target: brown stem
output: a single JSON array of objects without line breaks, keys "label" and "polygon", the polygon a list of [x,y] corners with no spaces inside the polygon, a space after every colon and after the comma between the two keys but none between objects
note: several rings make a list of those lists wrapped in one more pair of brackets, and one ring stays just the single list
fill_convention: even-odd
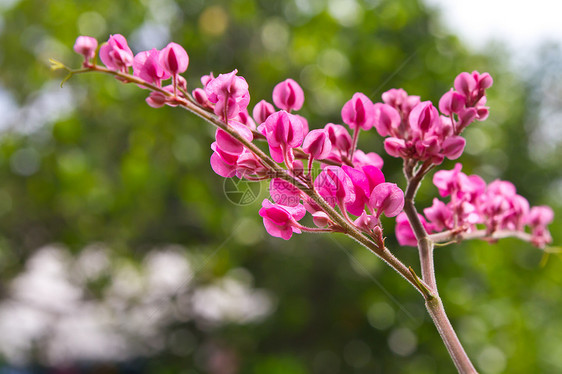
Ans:
[{"label": "brown stem", "polygon": [[414,202],[415,195],[420,184],[426,173],[432,168],[432,164],[427,161],[416,171],[412,163],[405,161],[404,168],[404,172],[408,182],[405,194],[405,202],[404,209],[417,240],[421,267],[422,279],[430,288],[432,298],[426,297],[425,302],[426,307],[459,373],[464,374],[473,373],[477,373],[455,332],[445,312],[443,304],[439,295],[435,276],[433,255],[434,243],[426,231],[418,215]]}]

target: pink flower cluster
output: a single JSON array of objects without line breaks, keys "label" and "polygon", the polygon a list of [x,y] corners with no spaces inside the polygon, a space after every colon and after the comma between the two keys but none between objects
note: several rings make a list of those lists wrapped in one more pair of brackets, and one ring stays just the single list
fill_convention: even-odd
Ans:
[{"label": "pink flower cluster", "polygon": [[[107,42],[102,45],[99,50],[99,56],[103,63],[108,69],[124,73],[129,73],[130,68],[133,67],[133,75],[139,78],[148,84],[158,87],[162,87],[162,82],[172,77],[172,84],[162,88],[175,95],[185,96],[178,92],[178,88],[185,92],[187,84],[185,79],[179,75],[187,70],[189,63],[189,58],[183,47],[175,43],[169,43],[163,50],[152,49],[148,51],[142,51],[134,55],[129,47],[126,38],[122,35],[116,34],[110,36]],[[86,36],[79,36],[75,42],[74,50],[85,57],[84,67],[93,67],[94,65],[91,61],[95,56],[98,43],[96,39]],[[167,104],[173,106],[177,105],[174,100],[158,91],[151,91],[146,101],[151,106],[157,108]],[[150,87],[140,86],[144,88]]]},{"label": "pink flower cluster", "polygon": [[[454,81],[454,88],[442,96],[437,109],[431,102],[409,95],[403,89],[392,89],[382,94],[382,103],[374,103],[364,94],[356,92],[340,111],[344,125],[329,123],[322,128],[310,130],[307,119],[294,113],[302,108],[305,98],[303,90],[295,80],[287,79],[273,88],[272,103],[262,100],[255,105],[250,116],[248,109],[250,98],[248,82],[234,71],[214,77],[213,72],[201,78],[202,87],[188,93],[186,80],[181,76],[188,68],[189,58],[184,48],[172,42],[161,50],[153,49],[133,55],[124,36],[115,34],[99,47],[99,56],[107,69],[99,68],[95,61],[98,45],[94,38],[83,36],[77,38],[73,49],[84,57],[83,68],[109,72],[124,82],[133,82],[151,91],[146,102],[153,107],[182,105],[190,109],[204,110],[212,117],[211,122],[222,121],[215,134],[210,161],[212,169],[221,176],[244,178],[257,181],[270,180],[270,200],[264,200],[259,213],[269,234],[286,239],[303,231],[343,231],[342,227],[333,221],[334,213],[328,207],[339,210],[340,218],[372,237],[382,239],[381,215],[397,218],[396,235],[402,245],[417,245],[416,239],[404,212],[404,193],[396,184],[386,182],[382,171],[383,159],[374,152],[366,153],[356,147],[360,131],[369,131],[374,127],[384,139],[384,148],[390,156],[403,158],[406,172],[410,179],[415,171],[428,172],[422,166],[438,165],[446,158],[455,159],[461,156],[466,140],[459,135],[473,121],[488,118],[485,91],[494,82],[488,73],[460,73]],[[504,181],[495,181],[487,185],[479,176],[463,174],[458,163],[453,170],[436,172],[433,181],[442,197],[451,197],[447,203],[438,199],[418,217],[428,232],[452,230],[459,234],[473,231],[484,225],[488,236],[500,230],[522,231],[529,225],[533,244],[542,247],[551,241],[547,226],[553,219],[552,209],[544,206],[530,208],[527,200],[517,194],[513,185]],[[248,144],[257,140],[266,140],[270,158]],[[309,212],[316,227],[308,227],[299,223],[305,216]],[[315,161],[320,172],[314,172]],[[170,78],[171,84],[163,85]]]},{"label": "pink flower cluster", "polygon": [[429,101],[421,102],[419,96],[409,96],[403,89],[392,89],[382,94],[384,103],[378,103],[374,105],[374,125],[380,135],[387,138],[384,143],[385,150],[390,156],[421,161],[429,160],[434,164],[440,164],[444,158],[457,159],[463,152],[465,145],[465,139],[459,136],[463,129],[475,120],[484,120],[488,115],[488,108],[484,106],[486,102],[485,89],[492,85],[492,79],[488,73],[480,74],[474,71],[472,74],[462,73],[456,78],[454,84],[456,91],[452,89],[443,95],[439,102],[440,114],[436,107]]},{"label": "pink flower cluster", "polygon": [[[352,153],[352,137],[343,125],[328,124],[322,129],[309,130],[307,121],[304,117],[291,113],[302,107],[304,100],[303,90],[294,80],[288,79],[273,87],[273,104],[262,99],[253,109],[253,119],[246,115],[246,107],[231,105],[237,109],[224,116],[229,126],[247,140],[252,141],[252,130],[266,139],[272,159],[279,163],[284,163],[293,176],[311,184],[331,207],[338,207],[343,213],[358,216],[354,223],[357,227],[368,232],[380,225],[379,218],[381,214],[391,217],[396,215],[401,211],[404,201],[403,192],[395,184],[387,183],[381,170],[382,158],[374,153],[355,152],[352,162],[349,158]],[[266,199],[260,212],[267,230],[271,235],[288,239],[294,234],[308,229],[297,222],[309,211],[317,227],[336,227],[323,210],[302,192],[290,183],[267,173],[267,167],[237,141],[221,130],[217,130],[216,139],[212,146],[211,166],[216,173],[225,177],[237,176],[253,180],[267,179],[271,178],[270,191],[272,202]],[[199,103],[221,116],[222,111],[216,111],[216,103],[232,99],[233,91],[240,98],[247,97],[247,91],[212,89],[213,78],[204,77],[202,81],[205,87],[204,93],[196,89],[193,95]],[[363,94],[357,94],[342,110],[344,121],[352,127],[370,128],[364,122],[372,120],[372,113],[367,115],[357,98],[369,101]],[[313,181],[310,171],[314,160],[320,161],[322,170]],[[306,173],[302,162],[296,156],[308,158],[308,168]],[[236,79],[233,71],[227,80]],[[321,161],[326,160],[339,165],[326,164]]]},{"label": "pink flower cluster", "polygon": [[[494,181],[487,185],[482,178],[476,175],[467,175],[461,171],[462,165],[458,162],[453,170],[442,170],[435,173],[433,182],[442,197],[451,197],[447,204],[435,197],[432,206],[424,209],[425,217],[420,216],[422,222],[429,233],[447,230],[456,230],[458,234],[475,231],[479,226],[483,226],[489,236],[498,231],[502,230],[519,231],[524,232],[526,226],[530,226],[533,244],[541,248],[552,241],[547,226],[553,219],[553,212],[551,208],[544,206],[530,207],[528,201],[516,192],[515,186],[510,182],[498,180]],[[396,235],[400,244],[415,246],[417,242],[406,217],[402,214],[397,219],[397,226]]]}]

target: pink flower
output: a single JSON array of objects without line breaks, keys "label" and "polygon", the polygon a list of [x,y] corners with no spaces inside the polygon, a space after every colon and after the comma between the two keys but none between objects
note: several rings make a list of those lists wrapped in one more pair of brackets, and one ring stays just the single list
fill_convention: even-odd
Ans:
[{"label": "pink flower", "polygon": [[314,181],[314,184],[318,192],[332,207],[339,204],[342,209],[345,204],[349,204],[354,202],[356,197],[355,193],[355,189],[352,181],[342,168],[335,166],[326,166]]},{"label": "pink flower", "polygon": [[[399,244],[403,246],[417,246],[417,240],[407,217],[405,213],[400,213],[396,219],[396,224],[395,233]],[[428,233],[432,232],[432,225],[428,224],[424,217],[420,214],[417,214],[420,220],[425,229]]]},{"label": "pink flower", "polygon": [[320,160],[324,159],[328,156],[332,149],[332,145],[328,135],[327,131],[323,129],[316,129],[308,133],[305,138],[302,147],[303,151],[308,154],[314,159]]},{"label": "pink flower", "polygon": [[395,129],[399,128],[401,121],[400,115],[398,111],[390,105],[386,104],[377,103],[374,104],[375,112],[375,116],[374,125],[378,133],[383,137],[388,136],[394,133]]},{"label": "pink flower", "polygon": [[454,82],[454,86],[457,91],[466,97],[470,97],[472,93],[477,87],[477,83],[473,76],[467,72],[463,72],[456,77]]},{"label": "pink flower", "polygon": [[449,207],[444,203],[438,199],[434,197],[432,206],[424,209],[424,214],[434,226],[435,230],[451,229],[454,225],[453,217],[453,213]]},{"label": "pink flower", "polygon": [[304,101],[304,94],[302,89],[297,82],[292,79],[286,79],[285,81],[281,82],[274,87],[273,92],[273,101],[276,106],[281,109],[289,112],[293,110],[298,110],[302,108]]},{"label": "pink flower", "polygon": [[376,226],[380,225],[380,222],[378,218],[374,216],[368,214],[364,212],[362,212],[362,213],[354,222],[355,226],[367,232],[369,232],[373,230]]},{"label": "pink flower", "polygon": [[463,137],[459,136],[455,136],[449,137],[441,144],[442,149],[441,151],[443,155],[451,160],[454,160],[460,157],[463,152],[465,147],[466,141]]},{"label": "pink flower", "polygon": [[402,139],[399,139],[395,137],[390,137],[384,140],[384,146],[385,150],[391,157],[408,157],[406,142]]},{"label": "pink flower", "polygon": [[461,110],[465,108],[466,101],[466,97],[452,89],[444,94],[441,98],[439,102],[439,108],[442,113],[448,116],[452,115],[453,113],[457,114],[461,112]]},{"label": "pink flower", "polygon": [[175,77],[178,74],[180,74],[186,71],[189,64],[189,58],[187,53],[183,47],[176,43],[170,42],[160,53],[159,60],[160,64],[170,75]]},{"label": "pink flower", "polygon": [[264,100],[261,100],[261,101],[257,103],[253,110],[252,114],[255,121],[259,124],[261,124],[266,121],[266,120],[269,116],[275,112],[275,109],[272,104]]},{"label": "pink flower", "polygon": [[75,52],[84,56],[85,60],[84,63],[87,64],[88,60],[94,57],[98,44],[97,40],[95,38],[87,36],[79,36],[76,40],[73,48]]},{"label": "pink flower", "polygon": [[355,200],[352,202],[347,204],[346,207],[347,211],[354,215],[359,216],[364,212],[365,208],[365,204],[368,202],[371,190],[369,185],[369,181],[363,170],[350,167],[351,166],[343,165],[342,169],[349,177],[353,185],[355,196]]},{"label": "pink flower", "polygon": [[548,206],[533,206],[530,210],[526,218],[527,224],[533,227],[536,226],[547,226],[553,221],[554,217],[554,213],[552,209]]},{"label": "pink flower", "polygon": [[440,126],[441,122],[438,111],[437,110],[430,101],[426,101],[420,103],[414,107],[410,114],[409,119],[409,123],[412,130],[419,133],[423,134],[427,133],[431,129]]},{"label": "pink flower", "polygon": [[134,75],[149,83],[159,86],[161,85],[161,80],[170,78],[170,76],[162,67],[159,63],[159,56],[160,52],[154,48],[152,50],[140,52],[134,57],[133,64],[133,69]]},{"label": "pink flower", "polygon": [[279,178],[273,178],[270,183],[269,190],[272,200],[276,203],[281,205],[294,207],[300,204],[301,197],[300,190],[296,187],[287,181]]},{"label": "pink flower", "polygon": [[433,184],[438,188],[440,196],[445,197],[451,195],[455,191],[459,191],[461,181],[465,179],[463,176],[465,176],[464,173],[461,173],[462,165],[463,164],[457,163],[453,170],[441,170],[435,173],[433,179]]},{"label": "pink flower", "polygon": [[266,230],[271,236],[279,237],[285,240],[290,239],[293,233],[301,233],[300,226],[297,221],[303,218],[306,213],[304,207],[300,204],[294,207],[289,207],[271,203],[269,200],[265,199],[262,204],[259,214],[263,219]]},{"label": "pink flower", "polygon": [[368,130],[373,127],[375,118],[375,107],[371,100],[365,95],[361,93],[355,93],[352,98],[343,107],[341,113],[344,124],[345,122],[351,129],[360,128],[364,130]]},{"label": "pink flower", "polygon": [[283,111],[279,111],[269,116],[264,124],[260,125],[262,133],[266,136],[268,144],[270,148],[270,153],[276,162],[282,162],[287,160],[292,163],[292,149],[301,145],[303,141],[305,128],[300,119],[296,116]]},{"label": "pink flower", "polygon": [[416,105],[420,103],[420,97],[418,96],[408,95],[406,91],[402,89],[391,89],[382,94],[382,98],[385,104],[389,105],[395,109],[401,114],[402,118],[407,119],[411,111]]},{"label": "pink flower", "polygon": [[386,182],[377,185],[373,190],[370,197],[369,204],[372,210],[376,210],[376,216],[378,217],[383,213],[388,217],[393,217],[397,215],[402,211],[404,204],[404,193],[395,183],[386,183]]},{"label": "pink flower", "polygon": [[225,74],[221,74],[207,83],[205,87],[205,92],[210,102],[215,104],[214,113],[225,121],[237,116],[239,112],[247,107],[249,103],[250,97],[248,90],[248,85],[245,79],[236,75],[237,71],[235,68],[231,73]]},{"label": "pink flower", "polygon": [[353,162],[354,166],[359,167],[370,165],[375,167],[379,169],[382,169],[384,162],[381,156],[374,152],[370,152],[366,154],[361,150],[357,149],[353,155]]},{"label": "pink flower", "polygon": [[[238,168],[237,164],[240,157],[245,151],[245,147],[240,142],[225,131],[218,128],[215,134],[216,141],[210,145],[214,152],[210,159],[212,168],[218,175],[229,178],[234,176]],[[244,138],[249,141],[252,141],[253,137],[251,130],[242,124],[236,122],[232,122],[228,125],[235,130]]]},{"label": "pink flower", "polygon": [[352,142],[352,138],[347,130],[344,126],[331,123],[329,123],[323,128],[327,131],[329,139],[332,145],[332,154],[329,159],[334,159],[337,161],[341,161],[341,155],[348,154],[351,147]]},{"label": "pink flower", "polygon": [[127,43],[125,37],[120,34],[116,34],[110,36],[107,42],[100,47],[100,57],[102,61],[109,69],[116,70],[123,72],[127,72],[127,69],[133,65],[133,54]]}]

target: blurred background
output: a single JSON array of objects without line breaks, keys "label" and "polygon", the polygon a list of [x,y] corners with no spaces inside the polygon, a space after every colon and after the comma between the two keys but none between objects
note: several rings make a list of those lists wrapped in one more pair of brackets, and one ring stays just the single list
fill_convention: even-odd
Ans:
[{"label": "blurred background", "polygon": [[[346,237],[299,235],[287,242],[267,236],[257,212],[266,193],[266,185],[252,187],[259,197],[235,205],[224,191],[230,187],[209,166],[214,129],[187,113],[173,108],[151,109],[144,101],[147,92],[102,75],[78,75],[61,87],[62,73],[49,71],[47,60],[52,57],[78,68],[82,59],[71,50],[77,34],[95,36],[101,42],[114,32],[127,36],[133,51],[162,47],[172,40],[184,46],[191,57],[186,77],[191,88],[198,87],[200,75],[238,70],[250,84],[251,108],[261,99],[270,100],[274,84],[291,76],[303,86],[307,100],[301,114],[308,117],[311,129],[340,120],[340,107],[358,90],[379,101],[383,91],[399,86],[426,100],[438,100],[461,71],[488,71],[495,80],[489,92],[490,118],[466,129],[467,149],[461,159],[465,173],[479,173],[487,182],[500,178],[512,181],[532,205],[550,204],[558,215],[551,227],[555,245],[562,242],[562,52],[557,42],[533,38],[523,46],[518,39],[491,38],[481,31],[498,19],[510,19],[510,13],[472,17],[462,29],[442,1],[400,0],[239,0],[229,1],[173,0],[89,1],[1,0],[0,27],[0,373],[200,373],[223,374],[449,373],[455,370],[417,292],[375,257]],[[482,373],[562,373],[562,258],[509,238],[493,245],[483,242],[469,242],[436,250],[437,279],[450,317],[475,364]],[[381,137],[372,132],[362,134],[361,148],[382,153],[386,178],[404,186],[400,162],[383,154]],[[398,257],[418,270],[416,250],[398,247],[387,220],[388,243]],[[427,207],[437,192],[429,181],[419,190],[418,208]],[[537,22],[520,24],[531,33]]]}]

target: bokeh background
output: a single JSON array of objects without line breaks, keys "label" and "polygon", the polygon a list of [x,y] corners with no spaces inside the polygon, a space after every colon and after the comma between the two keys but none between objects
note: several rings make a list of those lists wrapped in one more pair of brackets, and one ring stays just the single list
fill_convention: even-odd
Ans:
[{"label": "bokeh background", "polygon": [[[511,53],[501,41],[491,42],[476,52],[445,27],[439,7],[416,0],[250,0],[216,1],[192,0],[90,1],[2,0],[0,11],[0,373],[200,373],[223,374],[449,373],[455,371],[418,293],[376,258],[345,237],[300,235],[287,242],[267,236],[257,212],[266,193],[264,185],[256,201],[239,206],[226,199],[223,179],[212,172],[209,165],[213,128],[187,113],[173,108],[152,109],[143,102],[147,92],[102,75],[75,76],[60,89],[61,73],[49,71],[47,60],[52,57],[78,67],[81,59],[71,51],[76,35],[92,35],[103,41],[114,32],[127,36],[134,51],[164,46],[172,40],[184,45],[192,60],[186,76],[191,88],[198,87],[200,75],[238,70],[250,83],[251,107],[261,99],[270,100],[274,84],[290,76],[302,84],[306,97],[303,113],[313,129],[340,120],[340,107],[358,90],[379,102],[381,93],[396,86],[434,102],[451,86],[455,76],[462,71],[488,71],[496,81],[489,91],[490,118],[467,129],[468,146],[461,160],[466,173],[478,173],[488,181],[498,178],[511,180],[532,205],[550,204],[558,215],[551,229],[556,245],[562,242],[562,50],[554,43],[536,44],[526,52],[526,66],[514,66]],[[562,373],[562,258],[509,238],[496,244],[469,242],[436,250],[438,280],[448,313],[474,363],[482,373]],[[384,155],[386,177],[404,186],[399,161],[382,154],[382,139],[375,132],[361,134],[360,147]],[[388,245],[405,262],[419,268],[415,249],[399,247],[389,229]],[[419,191],[418,208],[426,207],[437,193],[429,180]]]}]

